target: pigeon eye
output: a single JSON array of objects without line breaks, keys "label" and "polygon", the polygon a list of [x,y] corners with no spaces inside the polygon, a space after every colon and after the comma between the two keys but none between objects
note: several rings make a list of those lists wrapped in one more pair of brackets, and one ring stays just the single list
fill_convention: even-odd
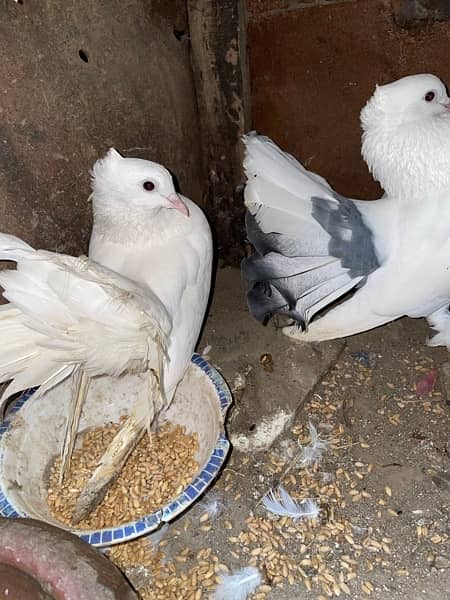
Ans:
[{"label": "pigeon eye", "polygon": [[432,91],[430,91],[426,93],[424,97],[425,101],[429,102],[433,101],[435,97],[435,93]]},{"label": "pigeon eye", "polygon": [[143,188],[147,191],[151,191],[155,189],[155,184],[151,181],[145,181],[143,184]]}]

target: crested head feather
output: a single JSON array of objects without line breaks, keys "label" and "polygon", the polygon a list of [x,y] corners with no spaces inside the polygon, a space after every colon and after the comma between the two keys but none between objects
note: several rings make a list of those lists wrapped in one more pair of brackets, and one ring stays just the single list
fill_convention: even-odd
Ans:
[{"label": "crested head feather", "polygon": [[113,147],[111,147],[108,151],[105,158],[112,161],[115,160],[119,160],[123,159],[123,156]]},{"label": "crested head feather", "polygon": [[362,155],[374,177],[390,196],[421,199],[426,191],[427,195],[445,189],[450,183],[450,101],[444,85],[436,76],[426,74],[409,76],[384,86],[377,86],[374,93],[361,112],[361,124],[363,131]]},{"label": "crested head feather", "polygon": [[[103,158],[96,161],[91,171],[94,199],[100,199],[112,203],[126,201],[127,205],[155,205],[163,203],[162,199],[175,192],[173,180],[169,171],[160,164],[139,158],[124,158],[112,147]],[[143,188],[143,183],[147,181],[154,183],[154,190],[148,191]]]},{"label": "crested head feather", "polygon": [[148,239],[155,233],[167,226],[183,226],[187,216],[181,215],[178,210],[173,210],[173,198],[176,193],[171,173],[160,164],[143,159],[122,157],[114,148],[110,148],[104,157],[96,161],[91,171],[92,201],[96,234],[108,237],[117,242],[126,242],[131,237],[144,237]]}]

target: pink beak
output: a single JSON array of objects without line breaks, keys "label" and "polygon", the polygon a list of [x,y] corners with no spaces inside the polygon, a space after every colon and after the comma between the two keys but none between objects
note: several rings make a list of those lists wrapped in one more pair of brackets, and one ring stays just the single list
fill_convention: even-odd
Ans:
[{"label": "pink beak", "polygon": [[187,207],[183,201],[181,199],[178,194],[174,193],[168,196],[167,199],[170,205],[170,207],[176,209],[187,217],[189,217],[189,211]]}]

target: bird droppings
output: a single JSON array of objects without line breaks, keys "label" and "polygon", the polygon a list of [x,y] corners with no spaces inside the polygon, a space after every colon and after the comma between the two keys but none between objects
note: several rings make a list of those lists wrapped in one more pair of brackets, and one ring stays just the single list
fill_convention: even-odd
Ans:
[{"label": "bird droppings", "polygon": [[241,452],[247,452],[264,450],[271,446],[274,441],[284,430],[286,426],[293,417],[293,415],[288,413],[283,410],[279,410],[270,418],[266,418],[254,427],[251,434],[247,436],[243,434],[235,435],[231,434],[231,441],[235,449]]},{"label": "bird droppings", "polygon": [[[144,435],[127,460],[124,468],[100,505],[76,526],[80,529],[98,529],[115,526],[144,516],[158,509],[180,493],[185,486],[192,480],[199,467],[194,457],[198,449],[197,434],[188,434],[184,426],[167,423],[151,436]],[[70,527],[73,509],[82,490],[95,469],[100,458],[120,426],[119,424],[110,424],[100,428],[96,428],[82,434],[82,446],[74,451],[69,471],[62,485],[58,482],[61,458],[57,457],[52,466],[50,477],[47,502],[54,517]]]},{"label": "bird droppings", "polygon": [[263,353],[260,357],[260,363],[265,371],[272,373],[274,369],[273,359],[272,355],[269,353]]}]

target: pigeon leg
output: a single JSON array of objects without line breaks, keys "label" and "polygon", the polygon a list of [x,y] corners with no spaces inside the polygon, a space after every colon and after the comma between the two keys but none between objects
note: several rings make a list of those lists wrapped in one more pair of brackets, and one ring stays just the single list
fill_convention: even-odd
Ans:
[{"label": "pigeon leg", "polygon": [[450,313],[447,305],[445,306],[426,317],[431,328],[435,331],[435,335],[426,343],[430,346],[445,346],[450,350]]},{"label": "pigeon leg", "polygon": [[90,382],[90,378],[86,374],[80,367],[77,367],[72,380],[72,395],[70,408],[70,412],[67,418],[63,444],[61,451],[61,464],[59,478],[59,483],[61,484],[69,468],[77,433],[82,407],[86,398]]},{"label": "pigeon leg", "polygon": [[142,437],[146,430],[149,431],[155,414],[154,407],[155,398],[159,396],[158,380],[152,372],[148,370],[144,391],[133,407],[129,416],[114,437],[101,459],[93,474],[77,500],[72,516],[72,523],[76,525],[93,511],[103,499],[107,492],[122,470],[128,457]]}]

